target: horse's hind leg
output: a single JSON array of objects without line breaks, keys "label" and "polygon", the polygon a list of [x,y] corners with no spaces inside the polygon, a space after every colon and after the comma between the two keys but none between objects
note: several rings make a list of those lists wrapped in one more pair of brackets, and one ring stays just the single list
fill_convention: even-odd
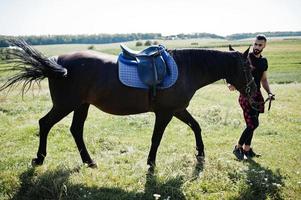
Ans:
[{"label": "horse's hind leg", "polygon": [[92,168],[97,167],[96,163],[92,160],[86,148],[83,138],[83,133],[84,123],[88,114],[89,104],[83,104],[78,108],[74,111],[74,113],[72,123],[70,130],[73,136],[76,143],[78,149],[80,153],[81,158],[83,162],[88,164],[88,166]]},{"label": "horse's hind leg", "polygon": [[201,162],[204,161],[205,154],[204,151],[204,145],[202,139],[201,130],[200,126],[197,121],[193,118],[189,112],[185,109],[185,110],[175,113],[174,116],[189,126],[193,131],[195,135],[196,145],[196,149],[198,152],[198,154],[196,156],[197,160]]},{"label": "horse's hind leg", "polygon": [[39,124],[40,128],[39,134],[40,138],[38,151],[37,154],[37,158],[34,158],[32,161],[32,165],[42,165],[44,160],[46,156],[47,138],[49,132],[52,127],[58,122],[72,111],[72,109],[68,109],[64,108],[65,109],[58,108],[54,106],[44,117],[39,120]]}]

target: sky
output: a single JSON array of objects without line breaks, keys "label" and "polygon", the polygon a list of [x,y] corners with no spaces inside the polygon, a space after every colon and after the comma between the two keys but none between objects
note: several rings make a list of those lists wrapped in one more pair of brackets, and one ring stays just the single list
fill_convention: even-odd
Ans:
[{"label": "sky", "polygon": [[69,34],[130,33],[161,33],[165,35],[184,33],[206,32],[224,36],[236,33],[275,31],[301,31],[301,0],[203,0],[104,0],[6,0],[0,0],[0,35],[46,35]]}]

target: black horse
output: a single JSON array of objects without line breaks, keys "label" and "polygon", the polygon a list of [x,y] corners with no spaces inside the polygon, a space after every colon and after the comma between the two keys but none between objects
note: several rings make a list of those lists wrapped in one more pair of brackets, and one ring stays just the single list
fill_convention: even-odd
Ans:
[{"label": "black horse", "polygon": [[98,53],[90,51],[72,53],[60,56],[56,59],[49,59],[22,40],[12,40],[11,44],[17,47],[7,52],[16,59],[14,59],[15,64],[6,70],[20,70],[14,76],[10,77],[0,90],[7,88],[20,81],[24,81],[23,90],[30,87],[33,81],[39,81],[47,77],[49,82],[49,87],[53,105],[52,109],[43,117],[39,121],[40,128],[39,132],[40,140],[37,157],[32,160],[33,165],[42,165],[46,156],[47,136],[53,126],[71,112],[74,112],[70,130],[74,138],[82,160],[91,167],[96,167],[96,163],[91,158],[86,148],[83,138],[83,129],[90,103],[105,112],[116,115],[126,115],[150,112],[154,112],[156,117],[147,164],[155,167],[156,155],[165,128],[174,116],[192,128],[195,135],[197,154],[197,159],[201,160],[205,157],[200,125],[186,109],[191,99],[197,90],[220,79],[224,79],[236,87],[239,92],[251,97],[256,90],[247,57],[249,48],[244,53],[197,49],[180,49],[168,50],[177,63],[179,75],[178,79],[172,87],[162,90],[158,90],[155,98],[151,98],[148,90],[133,88],[123,85],[118,78],[118,65],[116,56]]}]

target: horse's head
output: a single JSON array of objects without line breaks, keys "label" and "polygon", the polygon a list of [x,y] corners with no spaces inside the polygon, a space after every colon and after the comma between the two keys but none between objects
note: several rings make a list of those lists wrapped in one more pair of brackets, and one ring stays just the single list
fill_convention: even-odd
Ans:
[{"label": "horse's head", "polygon": [[254,95],[257,89],[254,79],[251,73],[251,65],[249,57],[249,51],[250,47],[243,53],[236,51],[229,44],[229,50],[231,51],[235,51],[235,56],[234,54],[235,60],[235,66],[233,66],[234,70],[233,76],[228,78],[230,79],[226,81],[230,83],[230,84],[234,85],[237,90],[242,94],[250,98]]}]

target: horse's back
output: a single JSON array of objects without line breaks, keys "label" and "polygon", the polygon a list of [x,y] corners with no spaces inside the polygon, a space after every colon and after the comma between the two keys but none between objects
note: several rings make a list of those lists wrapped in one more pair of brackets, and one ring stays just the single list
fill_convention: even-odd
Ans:
[{"label": "horse's back", "polygon": [[58,56],[58,64],[59,64],[68,69],[68,68],[73,66],[74,65],[78,65],[78,63],[85,64],[90,61],[93,62],[105,63],[109,63],[116,64],[117,62],[117,56],[109,54],[102,53],[93,51],[77,51],[79,52],[74,52]]},{"label": "horse's back", "polygon": [[90,51],[84,51],[82,52],[78,52],[62,55],[58,57],[58,63],[67,69],[68,73],[66,79],[49,80],[49,84],[52,97],[53,103],[72,104],[76,105],[84,103],[92,104],[106,112],[114,114],[132,114],[146,112],[149,110],[148,93],[146,90],[136,89],[125,86],[119,81],[118,74],[117,56]]}]

